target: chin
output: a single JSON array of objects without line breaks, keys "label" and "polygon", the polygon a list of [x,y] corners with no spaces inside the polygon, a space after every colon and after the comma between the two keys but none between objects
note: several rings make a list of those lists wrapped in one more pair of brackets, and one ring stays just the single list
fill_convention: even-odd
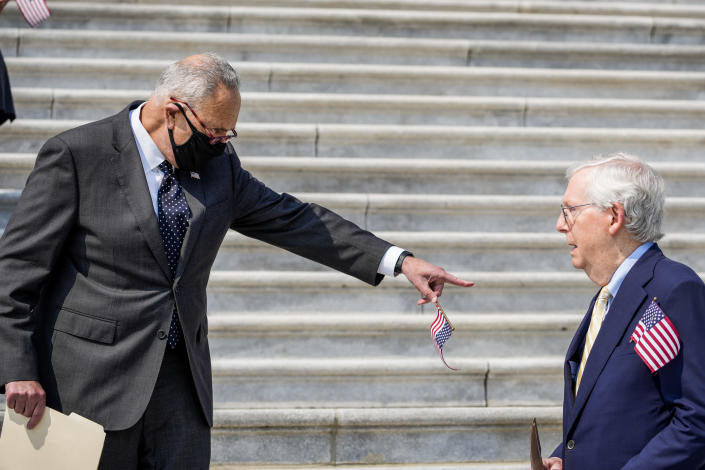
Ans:
[{"label": "chin", "polygon": [[572,263],[572,264],[575,269],[584,269],[584,263],[583,263],[578,259],[575,258],[575,257],[571,259]]}]

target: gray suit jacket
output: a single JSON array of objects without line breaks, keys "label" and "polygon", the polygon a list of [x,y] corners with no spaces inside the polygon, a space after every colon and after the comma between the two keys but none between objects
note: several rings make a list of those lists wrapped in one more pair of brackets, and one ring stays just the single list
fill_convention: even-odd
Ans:
[{"label": "gray suit jacket", "polygon": [[63,133],[50,139],[41,149],[20,200],[0,242],[0,384],[18,380],[39,380],[47,392],[49,405],[68,413],[74,411],[101,424],[108,430],[126,429],[136,422],[145,410],[158,374],[174,305],[178,310],[195,385],[207,421],[212,425],[212,387],[206,311],[206,283],[220,244],[229,228],[294,252],[375,285],[382,280],[376,269],[389,244],[320,206],[300,202],[290,195],[275,193],[245,171],[231,145],[224,156],[212,160],[199,172],[200,180],[182,172],[180,180],[192,213],[176,274],[172,281],[136,144],[129,123],[128,112],[140,103],[135,102],[114,116]]}]

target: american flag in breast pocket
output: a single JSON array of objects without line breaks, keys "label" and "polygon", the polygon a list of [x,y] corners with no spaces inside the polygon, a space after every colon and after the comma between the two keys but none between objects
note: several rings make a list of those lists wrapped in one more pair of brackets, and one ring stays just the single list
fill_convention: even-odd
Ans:
[{"label": "american flag in breast pocket", "polygon": [[675,358],[679,353],[681,346],[680,337],[674,325],[653,298],[643,314],[630,338],[635,344],[634,349],[653,374]]}]

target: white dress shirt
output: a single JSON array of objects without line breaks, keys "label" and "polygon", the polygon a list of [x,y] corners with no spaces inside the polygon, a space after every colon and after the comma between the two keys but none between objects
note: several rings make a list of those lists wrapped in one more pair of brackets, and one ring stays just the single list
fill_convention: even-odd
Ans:
[{"label": "white dress shirt", "polygon": [[144,105],[144,103],[135,109],[130,111],[130,121],[133,134],[137,145],[155,213],[157,215],[157,194],[163,178],[164,174],[158,167],[165,159],[165,158],[148,133],[140,121],[141,110]]}]

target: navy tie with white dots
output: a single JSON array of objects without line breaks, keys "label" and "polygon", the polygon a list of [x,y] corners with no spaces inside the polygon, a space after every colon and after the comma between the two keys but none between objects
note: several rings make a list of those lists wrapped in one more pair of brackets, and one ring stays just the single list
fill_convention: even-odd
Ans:
[{"label": "navy tie with white dots", "polygon": [[[188,222],[191,216],[191,212],[181,187],[174,174],[174,167],[165,160],[159,165],[159,169],[163,172],[164,176],[158,191],[157,201],[158,209],[158,223],[166,254],[169,268],[173,279],[175,274],[180,254],[182,243],[188,227]],[[172,349],[176,347],[182,334],[176,307],[173,311],[167,342]]]}]

